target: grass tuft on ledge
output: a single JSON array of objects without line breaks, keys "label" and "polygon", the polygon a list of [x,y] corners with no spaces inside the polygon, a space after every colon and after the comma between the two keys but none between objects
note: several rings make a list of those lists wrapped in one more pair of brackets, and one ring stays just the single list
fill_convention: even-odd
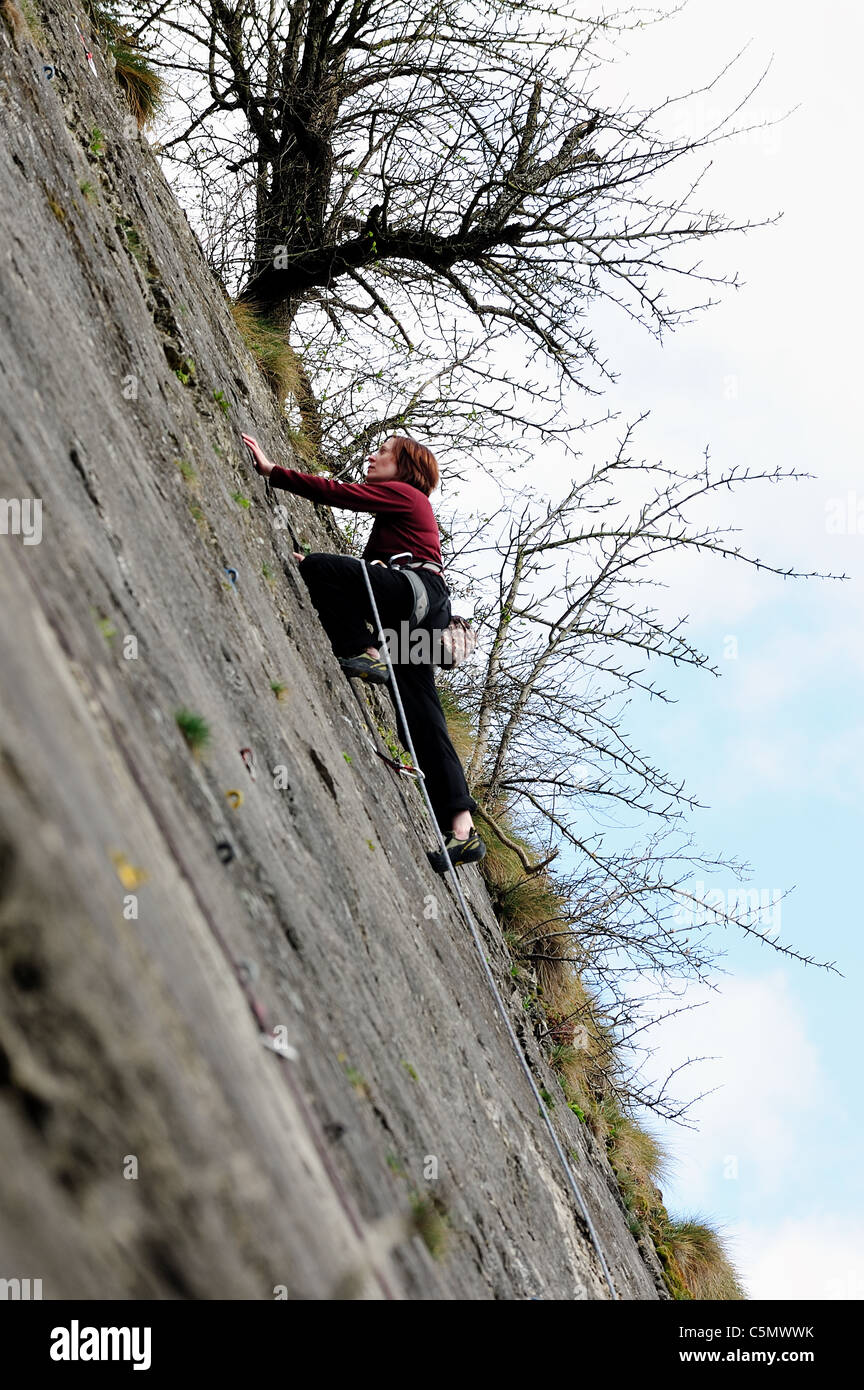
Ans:
[{"label": "grass tuft on ledge", "polygon": [[113,75],[140,130],[153,122],[164,104],[165,94],[164,81],[153,64],[145,47],[137,42],[130,31],[116,17],[105,0],[86,0],[86,7],[105,47],[108,63],[114,65]]}]

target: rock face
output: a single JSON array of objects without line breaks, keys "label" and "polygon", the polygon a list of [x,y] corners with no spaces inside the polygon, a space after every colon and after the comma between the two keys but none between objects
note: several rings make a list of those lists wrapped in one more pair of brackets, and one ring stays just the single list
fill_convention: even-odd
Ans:
[{"label": "rock face", "polygon": [[[373,756],[356,701],[330,653],[290,557],[295,538],[321,550],[339,546],[329,517],[280,494],[281,511],[244,456],[238,430],[252,431],[281,460],[290,453],[271,397],[146,142],[137,134],[97,47],[91,72],[72,12],[54,0],[43,6],[44,51],[0,20],[0,527],[0,927],[0,1278],[42,1278],[44,1298],[189,1298],[600,1299],[609,1293],[450,890],[424,861],[431,838],[416,789]],[[608,1163],[562,1102],[553,1111],[622,1299],[665,1298],[656,1260],[633,1239]],[[463,877],[491,961],[539,1084],[561,1095],[532,1035],[523,1028],[505,946],[478,874]],[[176,725],[181,707],[206,718],[210,745],[195,756]]]}]

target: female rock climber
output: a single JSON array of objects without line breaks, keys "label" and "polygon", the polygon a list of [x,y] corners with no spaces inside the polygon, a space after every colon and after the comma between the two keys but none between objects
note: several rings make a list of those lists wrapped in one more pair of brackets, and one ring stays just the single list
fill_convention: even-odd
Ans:
[{"label": "female rock climber", "polygon": [[[343,483],[275,465],[266,457],[254,437],[242,435],[260,474],[279,487],[318,503],[376,515],[363,555],[384,629],[402,631],[414,611],[415,592],[402,570],[408,564],[422,580],[429,597],[429,611],[422,625],[431,632],[447,627],[451,617],[449,590],[444,579],[438,527],[428,497],[438,483],[438,464],[428,447],[406,437],[391,436],[369,457],[366,483]],[[468,790],[462,766],[449,737],[446,721],[436,690],[429,646],[412,643],[409,652],[394,653],[393,664],[408,728],[452,865],[479,861],[486,852],[471,819],[476,805]],[[388,670],[378,648],[370,643],[371,608],[360,559],[337,554],[315,553],[304,556],[295,553],[301,573],[342,668],[348,676],[382,684],[388,682]],[[448,870],[442,851],[428,853],[431,862],[440,874]],[[400,738],[407,741],[399,719]]]}]

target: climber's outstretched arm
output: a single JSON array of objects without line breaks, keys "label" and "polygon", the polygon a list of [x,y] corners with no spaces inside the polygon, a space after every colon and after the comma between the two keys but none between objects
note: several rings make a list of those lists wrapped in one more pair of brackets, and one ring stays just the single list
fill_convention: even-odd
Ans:
[{"label": "climber's outstretched arm", "polygon": [[255,438],[246,434],[240,434],[252,458],[258,472],[265,477],[269,477],[275,466],[266,456]]},{"label": "climber's outstretched arm", "polygon": [[340,483],[316,474],[305,473],[275,465],[266,457],[253,437],[243,434],[243,438],[260,474],[268,478],[272,486],[286,490],[317,503],[361,512],[401,514],[410,517],[416,509],[416,498],[411,495],[416,491],[406,483],[391,481],[379,483]]}]

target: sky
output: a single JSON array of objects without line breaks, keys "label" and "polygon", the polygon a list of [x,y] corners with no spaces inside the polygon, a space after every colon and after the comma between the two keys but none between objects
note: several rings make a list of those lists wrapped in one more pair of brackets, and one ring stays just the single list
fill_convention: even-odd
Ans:
[{"label": "sky", "polygon": [[864,1225],[859,1176],[864,1155],[857,1014],[862,972],[861,817],[864,747],[862,611],[864,595],[864,482],[858,409],[862,286],[847,249],[857,210],[858,124],[853,102],[860,85],[862,15],[854,4],[829,0],[817,9],[769,0],[691,0],[682,14],[629,38],[628,51],[604,78],[600,91],[631,96],[638,105],[698,85],[747,43],[740,76],[675,118],[698,127],[771,62],[769,73],[751,104],[751,121],[773,120],[797,105],[786,121],[716,148],[701,201],[744,220],[783,215],[779,223],[718,243],[711,260],[740,275],[745,285],[660,345],[621,316],[603,310],[594,322],[619,374],[605,401],[626,420],[651,410],[641,431],[640,456],[693,464],[709,446],[715,466],[778,464],[816,475],[814,481],[748,488],[718,505],[718,515],[740,526],[748,551],[796,569],[846,573],[847,581],[784,581],[719,562],[674,562],[663,573],[670,611],[690,613],[689,634],[721,667],[721,679],[688,671],[665,673],[673,706],[643,702],[628,718],[637,742],[708,805],[690,822],[702,845],[742,858],[753,867],[746,887],[790,892],[780,905],[779,937],[807,955],[836,963],[843,976],[801,965],[730,932],[717,992],[689,991],[687,1000],[708,1002],[657,1029],[652,1067],[660,1077],[686,1057],[709,1057],[686,1072],[677,1094],[713,1093],[692,1109],[693,1131],[647,1119],[673,1156],[662,1192],[673,1215],[701,1214],[722,1228],[751,1298],[864,1298]]}]

